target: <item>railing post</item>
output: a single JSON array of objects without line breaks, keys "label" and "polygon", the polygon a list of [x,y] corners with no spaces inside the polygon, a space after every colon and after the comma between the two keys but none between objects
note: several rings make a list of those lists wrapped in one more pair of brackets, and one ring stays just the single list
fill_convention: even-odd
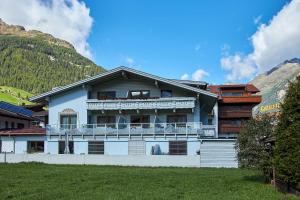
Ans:
[{"label": "railing post", "polygon": [[186,131],[186,138],[188,138],[188,134],[187,123],[186,124],[186,129],[185,127]]},{"label": "railing post", "polygon": [[93,138],[95,139],[95,129],[94,131],[95,127],[95,124],[93,124],[92,127]]},{"label": "railing post", "polygon": [[107,124],[105,122],[105,132],[104,135],[105,133],[105,138],[107,138]]}]

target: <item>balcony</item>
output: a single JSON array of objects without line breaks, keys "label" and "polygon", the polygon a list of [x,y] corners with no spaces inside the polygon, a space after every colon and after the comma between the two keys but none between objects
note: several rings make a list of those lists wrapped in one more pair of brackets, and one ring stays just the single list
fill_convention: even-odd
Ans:
[{"label": "balcony", "polygon": [[220,124],[220,131],[218,132],[223,133],[228,133],[226,132],[236,133],[240,132],[240,131],[242,127],[241,125],[224,124]]},{"label": "balcony", "polygon": [[248,110],[239,110],[235,111],[220,111],[219,116],[221,118],[248,118],[252,117],[252,111]]},{"label": "balcony", "polygon": [[72,137],[78,136],[83,138],[86,137],[105,137],[120,138],[143,137],[162,137],[166,138],[169,137],[207,137],[214,138],[216,135],[216,125],[202,125],[202,123],[196,122],[188,122],[186,123],[129,123],[97,124],[85,124],[80,126],[67,124],[65,125],[48,125],[46,129],[47,136],[54,136],[63,137],[67,134]]},{"label": "balcony", "polygon": [[90,110],[128,110],[149,109],[179,109],[194,108],[195,106],[195,100],[197,100],[193,97],[170,97],[172,98],[168,98],[146,99],[121,99],[103,100],[99,100],[93,99],[87,100],[87,109]]},{"label": "balcony", "polygon": [[250,96],[228,96],[224,97],[224,96],[221,98],[221,102],[224,103],[247,103],[258,104],[262,101],[261,96],[257,96],[254,95]]}]

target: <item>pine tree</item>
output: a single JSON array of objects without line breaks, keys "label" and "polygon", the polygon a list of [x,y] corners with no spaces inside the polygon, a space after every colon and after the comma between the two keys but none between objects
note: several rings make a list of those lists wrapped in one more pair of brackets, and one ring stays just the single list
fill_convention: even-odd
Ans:
[{"label": "pine tree", "polygon": [[290,83],[285,99],[282,105],[282,111],[277,128],[276,133],[275,159],[275,163],[276,173],[277,177],[289,184],[295,184],[300,182],[300,76],[298,76],[295,82]]}]

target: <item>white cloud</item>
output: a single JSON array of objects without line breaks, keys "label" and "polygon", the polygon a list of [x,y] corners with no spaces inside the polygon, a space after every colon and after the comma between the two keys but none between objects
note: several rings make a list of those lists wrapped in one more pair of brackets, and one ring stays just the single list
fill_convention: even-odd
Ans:
[{"label": "white cloud", "polygon": [[238,80],[244,78],[250,78],[254,75],[254,71],[261,73],[266,71],[288,59],[300,56],[300,0],[293,0],[279,11],[271,20],[268,24],[261,24],[256,32],[250,38],[253,48],[253,52],[247,55],[242,56],[241,54],[237,53],[234,55],[223,56],[221,60],[222,68],[230,72],[229,73],[226,79]]},{"label": "white cloud", "polygon": [[[205,76],[209,76],[210,74],[202,69],[200,69],[196,70],[191,76],[191,79],[194,81],[198,81],[202,80]],[[186,73],[182,75],[180,79],[183,80],[188,80],[190,79],[190,75],[187,73]]]},{"label": "white cloud", "polygon": [[255,17],[253,21],[255,25],[259,24],[261,22],[262,16],[263,15],[258,15],[260,16]]},{"label": "white cloud", "polygon": [[27,29],[32,29],[39,30],[46,33],[49,33],[58,38],[63,39],[73,44],[77,51],[83,55],[91,58],[92,56],[87,39],[91,30],[93,20],[90,15],[90,11],[83,1],[77,0],[49,0],[45,1],[39,0],[0,0],[0,16],[6,23],[19,25],[23,26]]},{"label": "white cloud", "polygon": [[189,75],[186,73],[182,75],[180,79],[183,80],[188,80],[189,79]]},{"label": "white cloud", "polygon": [[197,44],[194,49],[195,49],[196,53],[197,52],[199,51],[201,47],[200,44]]},{"label": "white cloud", "polygon": [[226,79],[229,81],[242,80],[242,79],[251,77],[256,71],[252,58],[250,57],[237,54],[233,55],[235,56],[228,56],[221,59],[221,64],[222,68],[230,72],[231,73],[227,74]]},{"label": "white cloud", "polygon": [[192,80],[197,81],[203,80],[201,79],[205,76],[209,76],[209,73],[201,69],[199,69],[195,71],[192,75]]},{"label": "white cloud", "polygon": [[130,57],[125,57],[125,61],[127,65],[128,64],[130,66],[132,66],[135,62],[136,61],[132,58]]}]

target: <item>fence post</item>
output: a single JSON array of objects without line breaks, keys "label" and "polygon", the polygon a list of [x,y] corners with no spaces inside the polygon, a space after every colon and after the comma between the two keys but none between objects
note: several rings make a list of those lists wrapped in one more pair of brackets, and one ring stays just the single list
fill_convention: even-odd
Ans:
[{"label": "fence post", "polygon": [[6,156],[7,152],[5,150],[4,155],[4,163],[6,163]]}]

